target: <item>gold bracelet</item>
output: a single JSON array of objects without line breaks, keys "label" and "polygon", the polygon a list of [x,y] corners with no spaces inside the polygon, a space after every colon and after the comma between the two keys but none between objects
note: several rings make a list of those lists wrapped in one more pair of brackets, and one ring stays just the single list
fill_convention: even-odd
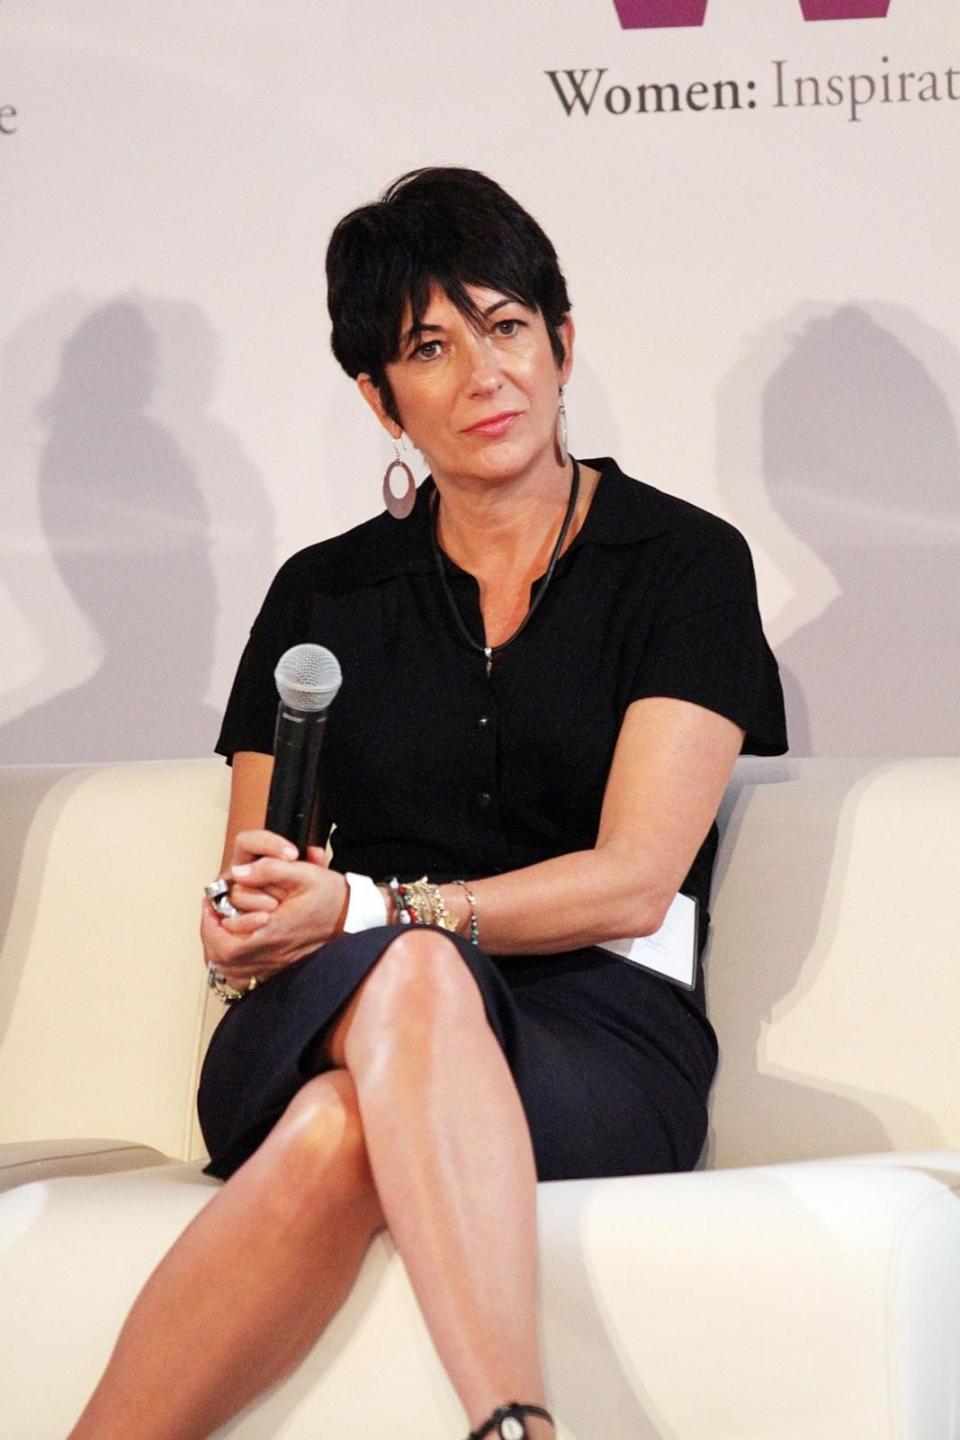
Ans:
[{"label": "gold bracelet", "polygon": [[472,945],[479,946],[479,927],[476,897],[468,882],[462,879],[457,879],[453,883],[463,888],[469,908],[469,940]]},{"label": "gold bracelet", "polygon": [[415,923],[421,925],[435,925],[449,932],[456,932],[456,924],[449,912],[442,897],[439,887],[430,882],[425,875],[418,880],[402,885],[403,897],[409,910],[413,915]]}]

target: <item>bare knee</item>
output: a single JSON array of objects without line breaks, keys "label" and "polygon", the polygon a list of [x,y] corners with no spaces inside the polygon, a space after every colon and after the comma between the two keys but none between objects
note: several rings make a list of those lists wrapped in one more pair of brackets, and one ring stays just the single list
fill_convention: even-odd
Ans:
[{"label": "bare knee", "polygon": [[346,1031],[339,1038],[346,1063],[352,1068],[375,1056],[384,1058],[397,1048],[403,1049],[432,1044],[439,1038],[448,1045],[459,1027],[475,1027],[487,1024],[482,996],[471,971],[451,941],[434,929],[413,929],[398,936],[386,949],[367,978],[353,1008]]},{"label": "bare knee", "polygon": [[282,1224],[308,1227],[314,1222],[322,1226],[329,1223],[331,1208],[368,1219],[373,1229],[382,1223],[353,1082],[346,1070],[336,1069],[310,1079],[294,1097],[256,1156],[264,1162],[268,1207]]}]

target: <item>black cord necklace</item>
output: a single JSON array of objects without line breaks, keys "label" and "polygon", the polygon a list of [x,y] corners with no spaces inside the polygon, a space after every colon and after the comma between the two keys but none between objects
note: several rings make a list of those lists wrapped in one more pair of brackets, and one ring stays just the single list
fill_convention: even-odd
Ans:
[{"label": "black cord necklace", "polygon": [[490,676],[494,656],[513,643],[526,627],[543,598],[550,583],[573,517],[578,499],[580,472],[576,459],[570,456],[573,467],[570,490],[565,516],[540,587],[520,625],[506,640],[495,646],[483,645],[476,640],[467,628],[449,584],[442,550],[439,544],[437,530],[439,503],[439,491],[431,513],[431,542],[440,580],[452,615],[460,635],[472,649],[486,657],[486,674]]}]

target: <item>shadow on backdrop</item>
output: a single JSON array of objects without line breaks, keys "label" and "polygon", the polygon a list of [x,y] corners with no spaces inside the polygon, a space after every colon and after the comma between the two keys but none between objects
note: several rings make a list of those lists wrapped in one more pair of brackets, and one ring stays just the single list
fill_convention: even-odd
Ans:
[{"label": "shadow on backdrop", "polygon": [[[229,463],[242,481],[233,497],[241,514],[245,493],[263,496],[250,467],[237,465],[239,446],[232,442],[216,463],[218,426],[202,413],[211,395],[216,338],[197,307],[156,301],[158,326],[148,319],[149,302],[125,298],[100,307],[84,318],[64,347],[55,389],[40,409],[47,436],[39,459],[38,507],[47,546],[66,587],[94,633],[101,662],[93,675],[39,703],[0,729],[0,761],[12,763],[184,757],[210,753],[220,717],[205,701],[213,658],[218,593],[212,563],[211,503],[204,491],[217,471]],[[204,450],[209,474],[202,479],[180,440],[181,428],[190,448]],[[174,418],[176,436],[151,411],[159,392]],[[250,521],[271,550],[271,526],[263,524],[263,501]]]},{"label": "shadow on backdrop", "polygon": [[757,414],[760,476],[773,512],[764,541],[800,595],[809,598],[825,568],[834,581],[833,593],[819,614],[804,617],[777,646],[787,700],[792,754],[931,756],[957,753],[960,731],[956,701],[960,672],[960,443],[949,400],[920,355],[937,353],[939,372],[960,379],[960,356],[946,341],[905,310],[848,305],[825,315],[804,314],[801,329],[790,323],[773,327],[721,388],[718,424],[721,488],[733,514],[754,534],[763,533],[762,504],[750,487],[739,430],[752,412]]}]

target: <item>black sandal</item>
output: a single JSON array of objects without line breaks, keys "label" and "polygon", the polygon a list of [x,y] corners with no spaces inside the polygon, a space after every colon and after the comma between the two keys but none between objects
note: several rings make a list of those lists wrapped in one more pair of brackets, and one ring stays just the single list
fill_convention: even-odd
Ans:
[{"label": "black sandal", "polygon": [[466,1440],[482,1440],[494,1431],[498,1440],[529,1440],[528,1432],[523,1422],[523,1415],[537,1415],[553,1424],[553,1418],[546,1409],[534,1404],[523,1404],[516,1402],[509,1402],[494,1410],[485,1422],[478,1429],[471,1431]]}]

